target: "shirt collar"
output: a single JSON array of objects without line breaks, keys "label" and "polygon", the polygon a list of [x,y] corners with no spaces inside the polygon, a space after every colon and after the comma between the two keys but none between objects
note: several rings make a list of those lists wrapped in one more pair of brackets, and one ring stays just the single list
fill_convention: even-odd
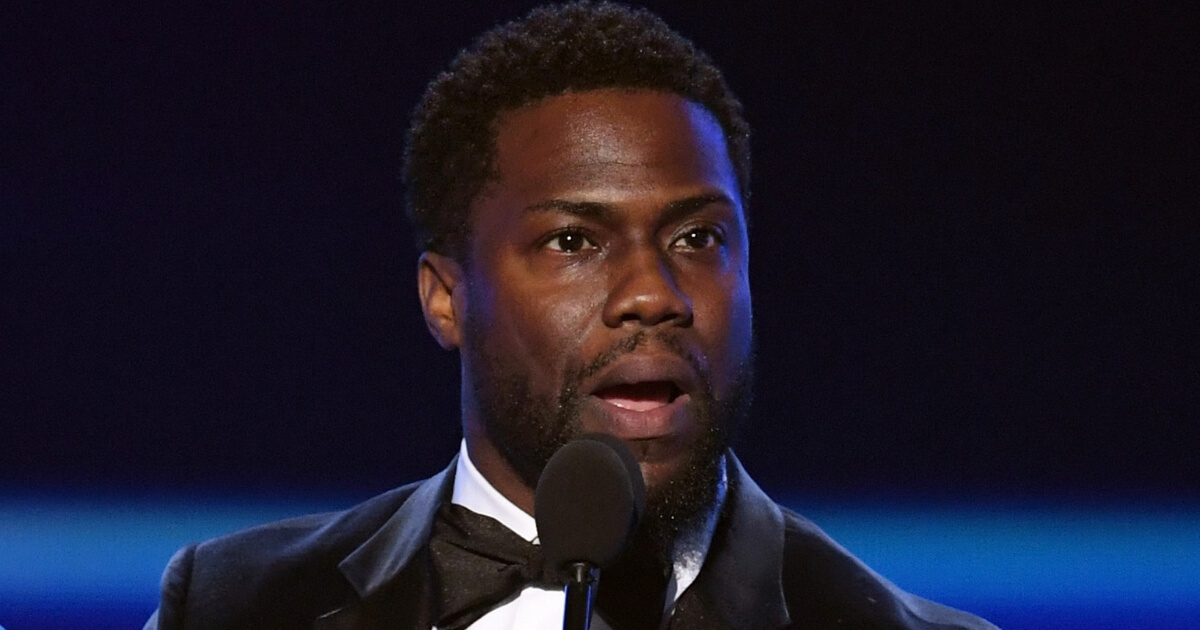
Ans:
[{"label": "shirt collar", "polygon": [[455,474],[451,502],[462,506],[476,513],[493,518],[529,542],[537,542],[537,528],[535,518],[518,507],[505,497],[488,482],[478,470],[470,459],[465,440],[461,442]]}]

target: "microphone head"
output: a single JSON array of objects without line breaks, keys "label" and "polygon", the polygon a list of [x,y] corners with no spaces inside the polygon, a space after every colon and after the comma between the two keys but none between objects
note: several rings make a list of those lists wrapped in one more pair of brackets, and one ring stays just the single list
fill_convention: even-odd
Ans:
[{"label": "microphone head", "polygon": [[616,561],[631,539],[645,510],[646,492],[641,470],[629,448],[619,438],[604,434],[588,434],[561,447],[550,459],[541,475],[536,489],[534,513],[543,554],[552,565],[561,569],[572,563],[583,562],[602,569]]}]

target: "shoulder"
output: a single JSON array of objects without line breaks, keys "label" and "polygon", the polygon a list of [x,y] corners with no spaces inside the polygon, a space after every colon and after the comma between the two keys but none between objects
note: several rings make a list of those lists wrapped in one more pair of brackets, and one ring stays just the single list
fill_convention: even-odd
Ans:
[{"label": "shoulder", "polygon": [[310,624],[313,617],[338,605],[353,592],[337,564],[383,526],[419,485],[411,484],[377,496],[345,511],[303,516],[258,526],[185,547],[175,554],[164,573],[162,581],[163,600],[158,615],[159,628],[206,627],[284,627],[282,620],[294,617],[298,623]]},{"label": "shoulder", "polygon": [[903,591],[865,565],[809,520],[791,510],[781,507],[785,528],[783,572],[783,586],[794,627],[850,627],[900,629],[914,628],[927,629],[995,630],[995,626],[977,617],[915,596]]},{"label": "shoulder", "polygon": [[196,546],[196,562],[230,564],[232,560],[243,563],[261,561],[277,565],[280,560],[297,559],[351,550],[381,527],[397,510],[412,493],[419,484],[414,483],[381,494],[343,511],[300,516],[257,526],[203,542]]}]

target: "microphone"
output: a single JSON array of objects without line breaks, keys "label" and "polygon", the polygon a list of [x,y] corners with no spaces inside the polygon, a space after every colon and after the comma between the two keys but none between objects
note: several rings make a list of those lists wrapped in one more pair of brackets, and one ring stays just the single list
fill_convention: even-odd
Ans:
[{"label": "microphone", "polygon": [[547,561],[567,576],[563,630],[587,630],[590,624],[591,610],[600,571],[614,563],[631,540],[645,510],[646,490],[641,471],[633,454],[621,440],[611,435],[595,433],[586,435],[563,446],[550,458],[539,479],[535,493],[534,514],[543,554]]}]

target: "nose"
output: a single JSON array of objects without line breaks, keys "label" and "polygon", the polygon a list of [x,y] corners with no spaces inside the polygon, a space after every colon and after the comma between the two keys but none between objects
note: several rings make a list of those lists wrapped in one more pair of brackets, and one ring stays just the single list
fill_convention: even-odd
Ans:
[{"label": "nose", "polygon": [[669,262],[661,254],[649,246],[631,252],[621,258],[610,272],[610,289],[603,313],[603,322],[608,327],[619,328],[631,322],[647,327],[667,323],[683,326],[690,325],[693,317],[691,301],[679,286]]}]

